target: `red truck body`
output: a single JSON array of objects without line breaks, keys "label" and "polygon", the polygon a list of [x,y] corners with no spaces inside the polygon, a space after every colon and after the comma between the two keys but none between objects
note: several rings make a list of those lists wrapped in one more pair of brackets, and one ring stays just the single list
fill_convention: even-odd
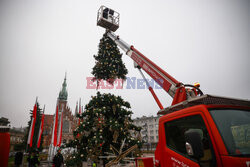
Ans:
[{"label": "red truck body", "polygon": [[[235,155],[230,155],[222,135],[220,131],[221,130],[215,119],[211,114],[211,109],[215,112],[220,112],[223,110],[232,110],[236,112],[241,111],[247,112],[249,117],[250,111],[250,102],[248,101],[226,98],[217,97],[208,95],[204,95],[204,97],[197,98],[197,100],[192,100],[192,102],[187,102],[186,105],[191,107],[185,107],[185,105],[178,105],[174,107],[168,108],[168,111],[165,110],[158,112],[163,114],[165,112],[166,114],[161,117],[159,121],[159,139],[157,147],[155,153],[155,158],[158,166],[171,167],[195,167],[202,166],[207,167],[211,166],[224,167],[250,167],[250,157],[249,153],[250,147],[250,122],[237,123],[236,127],[245,126],[245,123],[249,124],[245,130],[247,134],[246,145],[245,147],[247,154],[242,154],[239,149],[235,149]],[[197,159],[193,158],[182,152],[172,145],[168,143],[168,137],[166,137],[167,133],[166,124],[171,123],[175,121],[181,120],[185,120],[195,116],[199,116],[204,123],[204,127],[202,129],[206,128],[207,135],[209,142],[208,142],[210,146],[203,150],[205,151],[209,150],[211,154],[205,154],[203,158],[203,163],[197,161]],[[185,121],[183,121],[184,125],[178,125],[185,127],[178,130],[188,129],[190,126],[195,127],[195,125],[185,124]],[[206,101],[211,101],[207,105]],[[193,124],[197,123],[194,120],[192,123]],[[182,135],[180,133],[179,137],[180,139]],[[227,117],[226,113],[223,117]],[[203,98],[203,101],[199,100]],[[238,136],[232,136],[236,138]],[[195,104],[188,104],[193,103]]]}]

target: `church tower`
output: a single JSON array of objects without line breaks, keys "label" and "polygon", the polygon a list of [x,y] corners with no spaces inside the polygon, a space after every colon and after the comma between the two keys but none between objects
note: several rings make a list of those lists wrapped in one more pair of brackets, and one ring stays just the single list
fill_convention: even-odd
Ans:
[{"label": "church tower", "polygon": [[[63,143],[65,142],[69,142],[69,140],[73,139],[73,131],[76,127],[77,123],[77,118],[72,114],[71,110],[68,106],[67,102],[68,98],[67,86],[67,82],[66,73],[65,76],[62,86],[62,87],[58,95],[56,106],[58,105],[59,116],[60,116],[62,112],[63,117],[62,134],[62,138],[61,142]],[[47,114],[45,114],[44,121],[44,127],[43,136],[44,134],[43,143],[43,147],[47,149],[49,148],[52,142],[53,130],[54,117],[56,113],[56,111],[55,110],[55,114],[51,115]],[[59,120],[58,122],[58,128],[59,126]],[[57,131],[58,133],[60,132],[58,131]]]},{"label": "church tower", "polygon": [[68,97],[67,86],[67,82],[66,73],[65,76],[62,86],[62,89],[60,90],[59,95],[57,100],[59,108],[59,112],[63,112],[63,119],[62,136],[62,142],[67,142],[72,139],[73,139],[73,131],[76,127],[76,119],[73,115],[70,108],[69,108],[67,103]]},{"label": "church tower", "polygon": [[58,99],[59,111],[65,111],[65,110],[67,107],[67,103],[68,93],[66,87],[67,87],[66,78],[66,73],[65,75],[64,82],[63,82],[61,91],[59,93]]},{"label": "church tower", "polygon": [[67,85],[66,80],[66,73],[65,76],[64,81],[62,85],[62,90],[60,91],[58,99],[60,100],[64,100],[67,101],[68,93],[66,89]]}]

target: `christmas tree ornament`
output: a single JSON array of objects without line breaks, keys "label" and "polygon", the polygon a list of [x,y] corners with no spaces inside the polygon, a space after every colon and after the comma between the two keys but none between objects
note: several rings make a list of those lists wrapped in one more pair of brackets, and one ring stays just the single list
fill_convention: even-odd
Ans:
[{"label": "christmas tree ornament", "polygon": [[142,141],[142,137],[139,131],[137,135],[137,140],[141,142]]},{"label": "christmas tree ornament", "polygon": [[114,131],[113,138],[113,142],[116,143],[117,141],[118,135],[119,137],[119,132],[118,131]]},{"label": "christmas tree ornament", "polygon": [[114,104],[113,106],[112,104],[113,114],[117,113],[116,112],[116,105]]}]

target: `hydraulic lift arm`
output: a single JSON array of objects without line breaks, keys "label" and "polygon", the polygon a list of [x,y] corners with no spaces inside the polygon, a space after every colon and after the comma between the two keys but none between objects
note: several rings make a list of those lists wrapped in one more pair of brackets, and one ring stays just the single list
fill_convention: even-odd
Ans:
[{"label": "hydraulic lift arm", "polygon": [[136,64],[136,67],[141,68],[157,82],[173,99],[172,105],[176,104],[183,101],[192,96],[194,96],[191,91],[186,92],[186,89],[182,83],[178,81],[158,66],[153,62],[146,57],[131,45],[128,44],[119,37],[112,32],[111,31],[107,31],[107,35],[130,57],[133,59]]}]

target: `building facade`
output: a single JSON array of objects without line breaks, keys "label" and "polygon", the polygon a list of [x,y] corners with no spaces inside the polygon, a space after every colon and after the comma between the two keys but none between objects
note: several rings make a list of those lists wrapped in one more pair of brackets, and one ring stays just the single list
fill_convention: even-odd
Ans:
[{"label": "building facade", "polygon": [[20,144],[23,143],[25,134],[27,129],[28,128],[21,128],[23,127],[18,128],[12,127],[14,128],[11,128],[9,132],[10,134],[10,151],[14,151],[14,147],[16,144]]},{"label": "building facade", "polygon": [[51,142],[52,134],[53,127],[53,123],[54,115],[50,115],[46,114],[44,116],[44,120],[43,135],[43,148],[48,149]]},{"label": "building facade", "polygon": [[144,116],[139,118],[133,119],[134,126],[135,125],[142,128],[141,133],[142,139],[145,143],[144,145],[144,149],[155,149],[158,141],[158,134],[159,118],[161,117],[157,116],[152,116],[148,117]]},{"label": "building facade", "polygon": [[[61,91],[59,93],[57,100],[58,109],[59,113],[62,113],[63,117],[62,137],[62,143],[64,143],[68,142],[73,139],[73,132],[77,125],[77,118],[73,115],[71,110],[67,103],[68,93],[66,88],[67,86],[66,80],[66,76],[65,76]],[[54,115],[45,115],[44,122],[44,128],[43,133],[44,137],[43,146],[44,148],[48,149],[51,143],[52,137],[53,128],[54,118],[55,113]]]}]

